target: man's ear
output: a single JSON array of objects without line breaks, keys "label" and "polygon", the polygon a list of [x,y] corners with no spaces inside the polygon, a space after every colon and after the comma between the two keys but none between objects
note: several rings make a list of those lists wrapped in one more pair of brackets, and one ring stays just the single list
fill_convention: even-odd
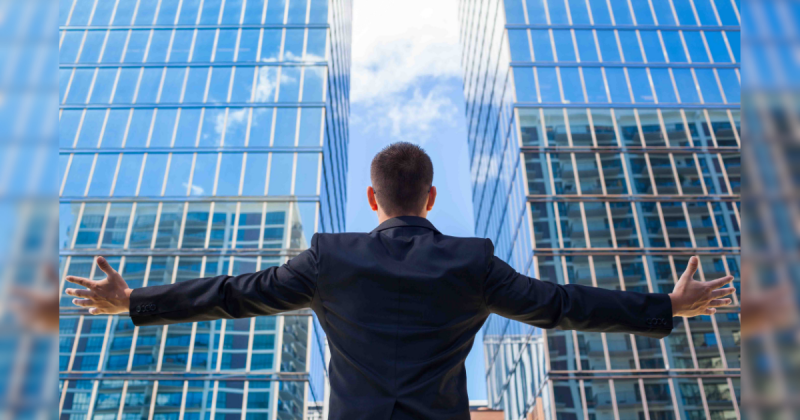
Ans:
[{"label": "man's ear", "polygon": [[373,187],[369,186],[367,189],[367,196],[370,207],[373,211],[377,211],[378,209],[378,205],[375,197],[375,193]]},{"label": "man's ear", "polygon": [[431,186],[431,188],[428,195],[428,201],[426,207],[426,211],[431,211],[434,205],[437,194],[437,191],[435,186]]}]

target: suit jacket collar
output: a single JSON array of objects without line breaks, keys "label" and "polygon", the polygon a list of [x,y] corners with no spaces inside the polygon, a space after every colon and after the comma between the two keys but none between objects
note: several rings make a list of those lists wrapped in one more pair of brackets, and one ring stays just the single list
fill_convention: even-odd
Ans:
[{"label": "suit jacket collar", "polygon": [[441,233],[434,227],[432,223],[425,218],[413,216],[401,216],[392,218],[385,221],[375,228],[371,233],[379,232],[388,229],[400,227],[421,227],[429,229],[437,233]]}]

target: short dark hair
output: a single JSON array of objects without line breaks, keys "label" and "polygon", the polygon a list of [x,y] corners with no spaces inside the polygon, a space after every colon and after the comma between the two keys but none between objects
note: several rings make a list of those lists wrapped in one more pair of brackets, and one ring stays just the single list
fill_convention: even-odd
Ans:
[{"label": "short dark hair", "polygon": [[407,142],[397,142],[386,147],[377,154],[372,161],[370,174],[373,188],[383,211],[389,215],[404,215],[418,213],[427,203],[427,199],[433,179],[433,167],[431,159],[421,147]]}]

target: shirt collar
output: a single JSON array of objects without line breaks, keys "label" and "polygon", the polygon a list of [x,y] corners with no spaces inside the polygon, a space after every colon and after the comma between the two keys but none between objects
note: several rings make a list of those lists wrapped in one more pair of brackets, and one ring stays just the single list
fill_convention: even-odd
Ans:
[{"label": "shirt collar", "polygon": [[414,216],[401,216],[392,218],[385,221],[375,228],[371,233],[379,232],[388,229],[399,227],[420,227],[429,229],[437,233],[441,233],[434,227],[432,223],[425,218]]}]

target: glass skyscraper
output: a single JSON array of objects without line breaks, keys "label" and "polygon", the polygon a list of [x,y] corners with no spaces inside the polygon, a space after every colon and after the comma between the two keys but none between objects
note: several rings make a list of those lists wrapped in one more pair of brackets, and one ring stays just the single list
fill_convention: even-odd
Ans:
[{"label": "glass skyscraper", "polygon": [[[669,292],[692,255],[700,255],[699,281],[733,274],[738,289],[741,243],[740,16],[738,0],[462,0],[459,7],[460,31],[476,234],[493,239],[497,254],[521,272],[546,281],[645,292]],[[544,331],[492,315],[484,328],[484,341],[489,406],[505,410],[507,419],[740,419],[740,323],[738,294],[733,305],[712,315],[688,319],[676,318],[673,334],[662,340],[618,334]]]},{"label": "glass skyscraper", "polygon": [[[343,232],[347,166],[351,5],[349,0],[61,0],[59,49],[60,123],[60,180],[59,242],[61,274],[100,279],[105,275],[93,266],[94,256],[105,255],[133,288],[180,282],[191,278],[251,272],[281,264],[307,247],[313,232]],[[61,294],[59,410],[61,419],[303,419],[310,404],[322,400],[324,338],[310,311],[269,317],[135,328],[128,316],[91,316],[71,304],[71,298]]]}]

